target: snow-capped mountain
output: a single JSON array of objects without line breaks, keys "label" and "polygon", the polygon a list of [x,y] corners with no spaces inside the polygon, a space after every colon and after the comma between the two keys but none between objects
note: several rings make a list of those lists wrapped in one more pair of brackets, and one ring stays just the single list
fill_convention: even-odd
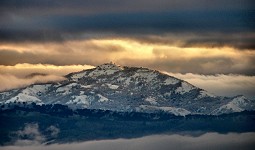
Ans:
[{"label": "snow-capped mountain", "polygon": [[66,80],[58,83],[36,84],[20,89],[12,90],[0,93],[0,105],[10,105],[16,103],[30,103],[34,102],[39,105],[44,104],[58,104],[67,105],[73,109],[81,108],[110,110],[114,111],[129,112],[133,111],[150,113],[153,112],[168,112],[177,115],[186,116],[184,115],[193,114],[218,115],[226,113],[239,112],[246,110],[255,110],[255,103],[253,100],[249,100],[243,96],[232,97],[234,98],[216,96],[192,85],[187,82],[162,73],[158,71],[139,67],[126,67],[119,66],[113,63],[106,63],[95,68],[74,73],[72,73],[66,76]]}]

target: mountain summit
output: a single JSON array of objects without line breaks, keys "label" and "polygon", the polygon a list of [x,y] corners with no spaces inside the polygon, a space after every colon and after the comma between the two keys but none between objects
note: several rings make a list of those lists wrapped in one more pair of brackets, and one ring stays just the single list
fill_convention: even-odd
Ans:
[{"label": "mountain summit", "polygon": [[134,67],[120,66],[113,63],[107,63],[98,66],[92,69],[84,70],[80,72],[72,73],[65,76],[66,80],[56,83],[36,84],[20,89],[12,90],[0,93],[0,103],[1,105],[25,102],[26,103],[31,103],[33,102],[40,105],[45,104],[59,104],[66,105],[73,109],[84,109],[82,108],[93,109],[110,110],[120,112],[144,112],[148,113],[163,112],[184,116],[190,114],[217,115],[226,113],[239,112],[246,110],[255,110],[255,102],[244,97],[245,96],[227,97],[222,97],[211,94],[204,90],[194,86],[187,82],[162,73],[161,72],[140,67]]}]

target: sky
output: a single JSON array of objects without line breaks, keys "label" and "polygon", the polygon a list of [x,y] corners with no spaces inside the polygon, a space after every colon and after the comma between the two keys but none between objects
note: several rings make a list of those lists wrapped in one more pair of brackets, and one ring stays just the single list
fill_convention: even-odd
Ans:
[{"label": "sky", "polygon": [[[112,61],[120,65],[129,66],[141,66],[162,71],[181,78],[191,83],[217,95],[233,96],[242,94],[248,97],[255,97],[255,61],[255,8],[252,0],[166,0],[106,0],[60,0],[0,0],[0,90],[4,90],[31,84],[37,82],[45,82],[49,80],[63,80],[62,76],[71,72],[78,71]],[[24,78],[31,73],[43,73],[48,74],[39,79]]]}]

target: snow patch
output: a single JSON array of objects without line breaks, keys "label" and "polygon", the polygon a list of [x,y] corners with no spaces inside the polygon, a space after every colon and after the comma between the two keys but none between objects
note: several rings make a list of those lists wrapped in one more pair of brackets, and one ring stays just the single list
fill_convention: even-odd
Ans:
[{"label": "snow patch", "polygon": [[157,103],[156,99],[153,97],[148,97],[144,100],[146,101],[153,105],[156,105]]},{"label": "snow patch", "polygon": [[106,84],[109,88],[115,90],[116,88],[117,90],[119,86],[117,85],[110,84]]},{"label": "snow patch", "polygon": [[179,86],[176,90],[175,89],[176,93],[184,94],[194,89],[196,89],[196,87],[195,87],[190,84],[186,82],[182,82],[180,88]]},{"label": "snow patch", "polygon": [[202,90],[201,89],[199,96],[197,98],[211,97],[215,98],[216,96],[206,91]]},{"label": "snow patch", "polygon": [[80,105],[84,108],[87,108],[90,104],[89,100],[87,95],[80,95],[76,96],[72,96],[71,98],[74,98],[66,103],[67,105],[74,104]]},{"label": "snow patch", "polygon": [[173,85],[178,83],[180,81],[174,78],[169,77],[162,83],[165,85]]},{"label": "snow patch", "polygon": [[174,115],[179,116],[185,116],[191,113],[191,112],[187,110],[182,108],[168,107],[162,107],[152,106],[146,105],[143,105],[139,106],[139,109],[136,109],[142,112],[145,111],[163,111],[174,114]]},{"label": "snow patch", "polygon": [[248,105],[250,101],[248,100],[243,96],[241,96],[234,98],[234,99],[225,105],[224,105],[217,109],[212,112],[212,114],[217,115],[225,113],[240,112],[246,110],[243,108]]},{"label": "snow patch", "polygon": [[41,96],[41,94],[45,93],[51,85],[52,84],[44,84],[42,85],[32,85],[22,90],[19,94],[14,97],[13,97],[5,102],[5,103],[22,102],[34,102],[38,104],[42,104],[41,100],[37,97]]},{"label": "snow patch", "polygon": [[129,85],[131,81],[131,78],[127,78],[124,83],[125,85]]},{"label": "snow patch", "polygon": [[169,92],[164,93],[164,96],[169,97],[171,96],[172,92],[171,91]]},{"label": "snow patch", "polygon": [[140,69],[138,70],[137,70],[135,74],[130,77],[133,78],[138,78],[136,77],[141,78],[143,79],[147,81],[145,82],[150,82],[158,76],[158,74],[150,70],[144,69]]},{"label": "snow patch", "polygon": [[100,94],[97,94],[97,95],[99,98],[98,102],[105,102],[109,101],[109,99],[105,97]]},{"label": "snow patch", "polygon": [[62,87],[57,88],[56,92],[58,93],[62,93],[64,95],[70,94],[71,93],[71,89],[79,84],[76,83],[72,83],[64,86],[60,86]]},{"label": "snow patch", "polygon": [[43,85],[33,85],[28,87],[23,90],[22,91],[23,94],[28,95],[34,96],[38,96],[39,93],[45,93],[51,85],[52,84],[45,84]]},{"label": "snow patch", "polygon": [[97,77],[101,75],[109,75],[113,74],[119,70],[103,70],[95,69],[95,70],[89,73],[88,76],[91,77]]},{"label": "snow patch", "polygon": [[82,88],[92,88],[93,85],[81,85]]},{"label": "snow patch", "polygon": [[22,102],[33,102],[38,103],[36,104],[42,103],[41,100],[34,96],[31,96],[23,93],[19,93],[18,95],[10,99],[5,102],[7,105],[7,103]]}]

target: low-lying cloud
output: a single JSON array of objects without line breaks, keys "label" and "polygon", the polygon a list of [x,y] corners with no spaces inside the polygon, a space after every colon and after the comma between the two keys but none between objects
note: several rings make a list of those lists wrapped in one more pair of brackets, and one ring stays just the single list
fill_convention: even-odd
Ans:
[{"label": "low-lying cloud", "polygon": [[14,145],[18,147],[28,146],[35,145],[42,145],[47,144],[48,140],[48,138],[52,139],[53,138],[57,138],[58,135],[60,131],[56,126],[52,125],[45,129],[45,134],[42,133],[42,131],[40,131],[40,127],[39,127],[38,123],[26,123],[23,129],[13,132],[10,137],[13,140],[10,142],[14,143],[11,145]]},{"label": "low-lying cloud", "polygon": [[255,76],[235,75],[236,74],[223,75],[225,74],[211,75],[204,75],[188,73],[188,74],[173,73],[169,73],[165,72],[165,73],[170,75],[184,80],[200,88],[207,90],[207,91],[216,95],[223,96],[232,96],[243,95],[249,98],[251,98],[255,99],[255,93],[254,95],[255,89]]},{"label": "low-lying cloud", "polygon": [[87,65],[78,65],[60,66],[40,64],[18,64],[14,66],[6,66],[0,65],[0,91],[3,91],[18,88],[24,87],[28,86],[32,84],[39,83],[58,82],[66,79],[64,76],[72,72],[75,72],[87,69],[93,68],[93,66]]},{"label": "low-lying cloud", "polygon": [[125,139],[109,140],[93,141],[77,143],[63,144],[42,145],[20,146],[10,146],[0,147],[0,150],[24,150],[22,149],[31,150],[63,150],[67,149],[78,150],[82,150],[86,149],[93,150],[120,150],[118,149],[127,150],[159,150],[157,149],[164,150],[174,149],[183,150],[199,150],[210,149],[214,150],[216,149],[247,150],[252,150],[255,145],[255,141],[254,139],[255,133],[243,133],[239,134],[235,133],[224,134],[212,133],[207,133],[197,137],[178,135],[158,135],[150,136],[134,139]]},{"label": "low-lying cloud", "polygon": [[50,126],[45,130],[49,132],[50,132],[51,137],[57,137],[60,131],[59,128],[56,127],[52,125]]},{"label": "low-lying cloud", "polygon": [[14,141],[14,145],[19,146],[35,145],[39,145],[46,140],[44,136],[40,133],[39,129],[39,125],[37,124],[26,124],[23,130],[19,130],[13,134],[16,134],[17,138],[15,142]]},{"label": "low-lying cloud", "polygon": [[4,75],[8,76],[9,75],[13,75],[20,78],[23,78],[31,74],[36,73],[49,75],[64,76],[72,72],[76,72],[81,71],[87,69],[94,68],[94,66],[88,65],[72,65],[60,66],[45,64],[32,64],[24,63],[22,64],[17,64],[13,66],[10,66],[0,65],[0,75]]},{"label": "low-lying cloud", "polygon": [[0,91],[3,91],[18,88],[29,86],[29,85],[37,83],[41,83],[56,82],[60,81],[65,80],[65,78],[61,76],[53,75],[39,75],[29,78],[20,78],[13,75],[7,74],[0,74]]}]

